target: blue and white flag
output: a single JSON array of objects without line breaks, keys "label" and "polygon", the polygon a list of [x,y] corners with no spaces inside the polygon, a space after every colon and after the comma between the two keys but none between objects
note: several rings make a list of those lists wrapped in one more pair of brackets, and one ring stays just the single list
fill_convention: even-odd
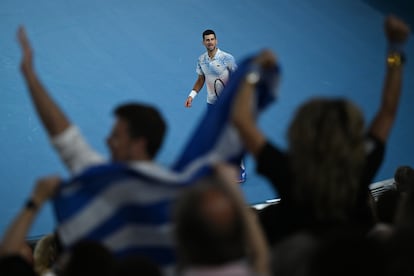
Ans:
[{"label": "blue and white flag", "polygon": [[[216,161],[226,161],[239,165],[240,161],[245,153],[242,142],[235,128],[231,123],[231,111],[234,100],[238,91],[239,86],[245,75],[253,69],[258,70],[252,63],[252,58],[247,58],[241,64],[232,76],[221,94],[219,99],[215,104],[208,108],[185,147],[183,152],[173,166],[173,170],[179,172],[189,171],[194,172],[191,176],[197,178],[204,174],[208,173],[211,168],[210,164]],[[260,80],[256,85],[256,90],[255,106],[257,114],[261,112],[272,102],[276,99],[277,93],[276,86],[279,74],[279,65],[267,70],[260,70]]]},{"label": "blue and white flag", "polygon": [[63,185],[59,193],[54,199],[55,212],[58,223],[57,231],[60,241],[64,248],[68,248],[80,240],[92,240],[101,242],[120,257],[131,255],[144,255],[163,267],[167,267],[174,263],[174,257],[173,242],[171,238],[170,210],[172,202],[186,185],[183,181],[179,180],[177,175],[172,172],[153,164],[144,164],[146,166],[118,164],[113,164],[98,165],[90,168]]},{"label": "blue and white flag", "polygon": [[[119,256],[138,254],[148,257],[164,268],[175,263],[171,224],[171,205],[180,192],[199,178],[211,172],[211,164],[218,161],[225,161],[238,163],[244,154],[244,149],[236,131],[229,121],[232,104],[241,81],[251,68],[251,59],[246,59],[231,77],[219,100],[212,108],[208,109],[184,148],[183,152],[170,169],[159,167],[155,164],[142,166],[131,164],[105,164],[90,168],[63,184],[53,203],[58,224],[57,231],[62,244],[66,249],[80,240],[93,240],[101,242]],[[257,112],[261,111],[276,98],[274,81],[278,74],[278,67],[263,73],[261,80],[257,86]]]}]

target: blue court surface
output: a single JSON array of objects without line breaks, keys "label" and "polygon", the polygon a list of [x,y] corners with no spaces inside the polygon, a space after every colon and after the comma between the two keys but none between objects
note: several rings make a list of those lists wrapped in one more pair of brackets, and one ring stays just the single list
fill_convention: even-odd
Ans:
[{"label": "blue court surface", "polygon": [[[103,154],[108,155],[105,139],[113,122],[112,109],[116,104],[130,100],[147,102],[159,107],[168,123],[169,131],[158,161],[168,166],[176,159],[205,109],[205,90],[197,97],[191,110],[184,108],[184,102],[196,79],[196,59],[205,50],[201,42],[201,32],[208,28],[216,30],[219,48],[232,53],[237,61],[264,48],[270,48],[278,55],[283,71],[283,76],[278,101],[267,110],[260,119],[260,124],[270,139],[282,147],[286,147],[286,130],[297,106],[313,96],[343,96],[357,102],[369,121],[379,105],[384,67],[386,46],[383,30],[384,15],[395,13],[414,26],[413,14],[414,6],[411,1],[327,0],[261,0],[257,1],[235,0],[220,1],[102,0],[1,0],[0,5],[0,116],[2,120],[0,127],[0,176],[0,230],[1,234],[24,203],[36,179],[49,174],[58,174],[65,178],[68,174],[50,145],[45,132],[32,105],[19,68],[21,53],[16,37],[18,25],[25,25],[35,52],[35,64],[41,79],[55,99],[74,123],[79,125],[89,142]],[[407,46],[407,62],[400,108],[387,148],[386,159],[375,181],[391,178],[397,166],[403,164],[414,165],[414,131],[413,127],[414,87],[414,48],[412,37]],[[246,163],[248,178],[242,188],[249,203],[259,203],[278,196],[264,179],[256,175],[252,159],[248,156]],[[29,236],[40,236],[53,230],[55,223],[51,206],[47,205],[41,212]]]}]

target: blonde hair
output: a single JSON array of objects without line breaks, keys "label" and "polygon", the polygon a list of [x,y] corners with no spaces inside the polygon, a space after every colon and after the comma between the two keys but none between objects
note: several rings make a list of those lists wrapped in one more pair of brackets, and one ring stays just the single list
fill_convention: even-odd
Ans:
[{"label": "blonde hair", "polygon": [[54,234],[49,234],[42,237],[36,244],[34,250],[34,268],[37,274],[41,275],[51,270],[57,258],[58,252],[55,238]]},{"label": "blonde hair", "polygon": [[299,108],[292,122],[288,132],[289,150],[293,179],[293,194],[297,204],[310,209],[317,219],[342,221],[346,220],[356,201],[365,156],[363,139],[364,133],[364,122],[362,114],[358,108],[350,102],[340,99],[327,99],[317,98],[309,101]]}]

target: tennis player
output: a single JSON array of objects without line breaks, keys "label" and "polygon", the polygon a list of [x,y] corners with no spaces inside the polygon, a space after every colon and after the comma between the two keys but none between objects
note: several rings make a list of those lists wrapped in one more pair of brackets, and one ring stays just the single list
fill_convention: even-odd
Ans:
[{"label": "tennis player", "polygon": [[[202,34],[203,41],[202,42],[207,51],[201,55],[198,59],[196,70],[198,77],[185,102],[185,107],[190,108],[194,99],[206,82],[207,96],[207,108],[210,108],[218,99],[231,74],[237,69],[237,65],[235,59],[232,55],[217,48],[217,40],[215,32],[213,30],[207,29]],[[240,166],[241,169],[239,183],[245,182],[246,178],[246,171],[242,160]]]},{"label": "tennis player", "polygon": [[237,69],[235,58],[230,54],[220,50],[217,46],[217,41],[215,32],[212,30],[205,30],[202,35],[203,39],[203,44],[207,51],[201,55],[198,59],[196,71],[198,75],[198,77],[194,85],[185,102],[185,107],[192,107],[192,102],[206,82],[207,96],[207,106],[213,105],[217,100],[220,94],[228,80],[231,73]]}]

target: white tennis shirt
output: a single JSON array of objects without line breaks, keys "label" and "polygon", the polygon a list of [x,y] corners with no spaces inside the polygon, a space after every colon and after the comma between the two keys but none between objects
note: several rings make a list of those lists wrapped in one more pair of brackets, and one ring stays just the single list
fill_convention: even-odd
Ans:
[{"label": "white tennis shirt", "polygon": [[[207,52],[203,53],[198,59],[196,71],[198,75],[204,75],[207,92],[207,103],[212,104],[216,103],[217,97],[223,88],[222,83],[226,84],[229,78],[230,73],[234,72],[237,68],[236,62],[234,57],[230,54],[220,50],[221,49],[217,49],[216,55],[212,58],[209,57]],[[216,92],[215,89],[215,82],[216,84]]]}]

